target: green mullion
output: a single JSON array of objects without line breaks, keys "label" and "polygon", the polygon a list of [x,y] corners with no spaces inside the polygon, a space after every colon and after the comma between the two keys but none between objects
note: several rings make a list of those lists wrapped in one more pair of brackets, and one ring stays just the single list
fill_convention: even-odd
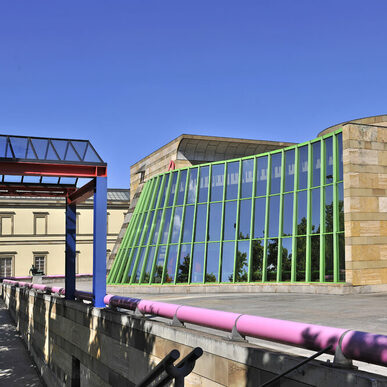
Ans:
[{"label": "green mullion", "polygon": [[268,155],[267,176],[266,202],[265,215],[265,223],[264,244],[264,248],[262,268],[262,282],[266,282],[267,278],[267,254],[268,238],[269,224],[269,220],[270,212],[269,214],[270,202],[271,179],[271,155]]},{"label": "green mullion", "polygon": [[192,233],[191,248],[190,255],[191,259],[190,260],[190,264],[188,276],[188,284],[192,283],[191,282],[192,265],[193,261],[193,253],[195,236],[196,228],[196,218],[197,212],[198,200],[200,184],[200,175],[201,169],[202,168],[198,167],[197,178],[197,184],[195,198],[194,207],[195,205],[194,212]]},{"label": "green mullion", "polygon": [[125,268],[122,272],[122,275],[120,279],[120,283],[123,284],[128,274],[130,268],[130,264],[133,256],[136,244],[136,243],[140,230],[141,223],[144,215],[142,213],[142,208],[145,202],[145,197],[147,194],[149,190],[149,185],[147,185],[144,190],[145,192],[142,193],[136,207],[138,206],[139,208],[139,212],[137,221],[136,226],[131,237],[131,251],[126,263]]},{"label": "green mullion", "polygon": [[334,249],[333,253],[334,261],[334,282],[339,282],[339,242],[338,237],[339,225],[338,190],[337,177],[338,179],[338,155],[337,136],[334,134],[332,144],[333,142],[333,245]]},{"label": "green mullion", "polygon": [[234,258],[233,279],[233,283],[236,283],[235,279],[236,275],[235,271],[236,269],[236,263],[238,247],[239,227],[239,221],[240,209],[241,199],[240,201],[241,189],[242,169],[242,161],[240,161],[239,164],[239,172],[237,200],[236,224],[235,236],[234,251]]},{"label": "green mullion", "polygon": [[[166,176],[169,176],[168,185],[166,189],[166,191],[164,201],[164,205],[161,219],[160,223],[159,234],[156,243],[154,262],[153,263],[150,278],[150,283],[152,283],[155,270],[157,261],[158,252],[160,247],[160,242],[162,237],[163,225],[164,227],[166,209],[169,199],[172,182],[172,173],[170,173]],[[164,260],[164,264],[165,264],[166,258],[165,256]],[[161,197],[164,196],[161,191]],[[161,282],[159,283],[162,283],[162,279],[161,277]]]},{"label": "green mullion", "polygon": [[[138,226],[138,222],[140,217],[139,212],[140,214],[140,208],[143,201],[142,194],[140,197],[134,210],[126,232],[124,237],[121,250],[121,246],[119,252],[121,251],[120,261],[117,262],[117,269],[113,283],[121,283],[121,279],[123,274],[124,269],[126,265],[125,258],[125,254],[127,250],[132,243],[132,239],[135,232]],[[146,192],[148,183],[145,186],[143,190],[144,194]]]},{"label": "green mullion", "polygon": [[292,251],[291,274],[291,282],[296,282],[297,260],[297,244],[298,224],[297,220],[298,212],[298,197],[297,193],[299,180],[299,148],[295,148],[294,181],[294,188],[293,211],[293,223],[292,232],[293,236],[292,243]]},{"label": "green mullion", "polygon": [[207,245],[208,241],[209,221],[209,215],[210,202],[212,186],[211,182],[212,176],[212,165],[209,169],[209,178],[208,189],[207,210],[206,226],[205,239],[204,262],[203,267],[203,283],[207,282],[206,281],[207,261],[207,255],[208,247]]},{"label": "green mullion", "polygon": [[220,234],[219,258],[218,271],[218,282],[221,282],[221,276],[222,262],[223,242],[223,236],[225,208],[226,187],[227,179],[227,164],[225,161],[224,166],[224,170],[223,189],[222,206],[222,210]]},{"label": "green mullion", "polygon": [[248,266],[248,282],[251,282],[252,278],[252,255],[253,251],[252,244],[254,229],[254,224],[255,202],[256,180],[256,173],[257,157],[254,157],[253,174],[252,194],[251,203],[251,210],[250,229],[249,248],[250,250]]},{"label": "green mullion", "polygon": [[[174,200],[173,200],[171,213],[170,222],[168,233],[167,241],[166,256],[164,261],[164,265],[162,274],[161,283],[162,284],[164,283],[165,273],[168,262],[168,256],[170,247],[170,243],[172,231],[174,220],[174,216],[178,194],[178,189],[180,182],[180,171],[176,172],[178,175],[176,182]],[[171,175],[171,180],[173,180],[173,172]]]},{"label": "green mullion", "polygon": [[[149,195],[147,195],[146,203],[148,204],[146,218],[143,227],[143,232],[141,238],[138,245],[139,247],[135,263],[134,264],[132,273],[129,284],[132,284],[134,279],[135,273],[137,269],[138,263],[138,261],[141,255],[140,253],[141,249],[142,244],[143,245],[146,233],[146,231],[148,228],[150,215],[152,211],[151,209],[157,190],[154,189],[154,182],[151,183],[153,183],[149,191]],[[141,272],[140,274],[139,282],[140,284]]]},{"label": "green mullion", "polygon": [[[148,215],[147,222],[150,229],[150,231],[148,235],[148,243],[146,244],[144,256],[143,265],[140,275],[138,283],[141,285],[144,274],[146,267],[148,254],[149,252],[149,243],[151,239],[152,233],[152,227],[154,227],[155,216],[157,212],[156,207],[157,207],[157,203],[155,203],[158,191],[158,184],[154,184],[154,187],[152,187],[153,192],[152,197],[149,208],[148,209]],[[154,213],[151,224],[149,224],[149,217],[153,210],[153,214]],[[162,179],[160,176],[160,186],[162,186]],[[146,240],[145,243],[147,242]]]},{"label": "green mullion", "polygon": [[[150,246],[150,242],[152,241],[155,230],[157,218],[158,209],[163,195],[162,193],[163,189],[164,191],[166,175],[163,175],[160,184],[159,193],[157,203],[155,203],[154,214],[151,227],[150,233],[148,238],[148,242],[145,254],[146,257],[148,257]],[[152,265],[152,269],[150,274],[149,283],[151,283],[152,276],[151,276],[153,268],[154,262]],[[155,252],[155,256],[153,258],[155,262],[156,259],[156,250]],[[144,269],[142,275],[142,277],[144,273]],[[161,221],[159,226],[160,227],[161,225]],[[142,280],[142,278],[139,279]],[[145,264],[144,267],[145,269]]]},{"label": "green mullion", "polygon": [[324,237],[325,231],[325,189],[324,189],[326,170],[326,157],[325,142],[321,139],[321,164],[320,173],[321,171],[320,180],[320,267],[319,278],[320,282],[325,282],[325,235]]},{"label": "green mullion", "polygon": [[178,272],[179,263],[180,259],[181,245],[183,234],[183,230],[185,219],[186,206],[187,206],[186,202],[187,202],[189,183],[190,173],[191,169],[189,169],[188,171],[187,169],[186,179],[185,190],[183,204],[183,208],[182,215],[181,224],[178,242],[177,260],[176,261],[175,269],[174,284],[176,284]]},{"label": "green mullion", "polygon": [[282,162],[281,167],[281,175],[280,198],[280,210],[279,218],[278,241],[278,247],[277,270],[277,279],[276,277],[277,282],[280,282],[282,278],[282,242],[283,220],[283,210],[284,196],[285,174],[285,153],[283,149],[281,158]]},{"label": "green mullion", "polygon": [[312,146],[309,142],[308,147],[308,160],[307,195],[307,223],[306,246],[306,263],[305,278],[305,282],[311,282],[311,240],[312,206],[312,194],[311,190],[312,184],[313,163],[312,150]]}]

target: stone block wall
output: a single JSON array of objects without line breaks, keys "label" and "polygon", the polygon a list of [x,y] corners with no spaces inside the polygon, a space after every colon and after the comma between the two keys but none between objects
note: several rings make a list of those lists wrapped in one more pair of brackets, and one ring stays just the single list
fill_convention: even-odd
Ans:
[{"label": "stone block wall", "polygon": [[354,285],[378,285],[387,284],[387,130],[386,126],[368,125],[351,123],[343,126],[343,148],[344,194],[346,261],[346,281]]},{"label": "stone block wall", "polygon": [[[203,356],[196,362],[194,370],[185,381],[186,386],[204,386],[209,387],[232,386],[255,386],[260,385],[300,362],[303,358],[284,354],[258,347],[246,342],[233,342],[212,334],[186,328],[175,328],[166,323],[105,309],[96,309],[80,302],[68,301],[61,298],[40,294],[24,289],[3,285],[2,289],[5,302],[45,381],[48,386],[134,386],[163,358],[173,349],[179,350],[182,358],[198,345],[204,350]],[[282,379],[280,385],[296,387],[311,386],[340,386],[351,385],[359,387],[387,386],[387,378],[368,373],[329,367],[318,361],[314,361],[304,366],[302,371],[294,372],[287,378]]]}]

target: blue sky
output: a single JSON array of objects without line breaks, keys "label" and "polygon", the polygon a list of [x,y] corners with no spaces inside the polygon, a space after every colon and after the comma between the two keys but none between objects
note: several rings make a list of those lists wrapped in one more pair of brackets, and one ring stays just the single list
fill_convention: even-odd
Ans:
[{"label": "blue sky", "polygon": [[328,126],[350,119],[387,113],[387,30],[385,26],[387,2],[383,0],[357,1],[302,0],[240,1],[215,0],[175,1],[163,0],[65,1],[20,0],[0,2],[0,133],[90,139],[108,165],[110,187],[129,187],[129,166],[182,133],[289,141],[306,141]]}]

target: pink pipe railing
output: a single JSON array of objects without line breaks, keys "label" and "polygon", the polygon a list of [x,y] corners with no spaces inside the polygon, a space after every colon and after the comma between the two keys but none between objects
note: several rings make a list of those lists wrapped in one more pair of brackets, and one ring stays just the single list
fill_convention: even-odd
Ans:
[{"label": "pink pipe railing", "polygon": [[[118,296],[107,294],[104,299],[106,305],[132,310],[138,310],[144,314],[150,314],[171,319],[175,318],[180,321],[230,332],[234,329],[239,335],[252,337],[317,351],[321,350],[331,344],[333,354],[341,339],[341,350],[344,356],[350,359],[357,360],[380,365],[387,366],[387,336],[364,332],[311,324],[262,317],[180,305]],[[64,288],[52,288],[41,285],[9,280],[2,281],[8,284],[42,290],[53,293],[64,294]],[[92,300],[92,293],[88,292],[76,291],[76,297]]]}]

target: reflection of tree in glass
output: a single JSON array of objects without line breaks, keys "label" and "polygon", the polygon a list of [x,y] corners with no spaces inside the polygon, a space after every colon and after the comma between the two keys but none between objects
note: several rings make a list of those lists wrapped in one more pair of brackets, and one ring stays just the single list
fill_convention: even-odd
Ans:
[{"label": "reflection of tree in glass", "polygon": [[190,256],[189,254],[184,257],[183,263],[179,265],[177,278],[177,282],[179,283],[183,283],[188,282],[189,271],[190,263]]},{"label": "reflection of tree in glass", "polygon": [[[236,257],[235,274],[235,278],[236,282],[242,282],[247,281],[248,277],[247,276],[248,265],[247,258],[247,254],[246,252],[242,252],[238,250],[237,253]],[[229,275],[229,281],[233,281],[233,275]]]},{"label": "reflection of tree in glass", "polygon": [[216,282],[216,276],[212,273],[207,273],[205,277],[205,282]]},{"label": "reflection of tree in glass", "polygon": [[264,249],[262,240],[253,240],[252,247],[252,281],[261,281],[262,279],[262,271],[263,257],[263,253]]},{"label": "reflection of tree in glass", "polygon": [[153,283],[160,283],[162,278],[163,266],[161,265],[157,265],[155,271]]}]

